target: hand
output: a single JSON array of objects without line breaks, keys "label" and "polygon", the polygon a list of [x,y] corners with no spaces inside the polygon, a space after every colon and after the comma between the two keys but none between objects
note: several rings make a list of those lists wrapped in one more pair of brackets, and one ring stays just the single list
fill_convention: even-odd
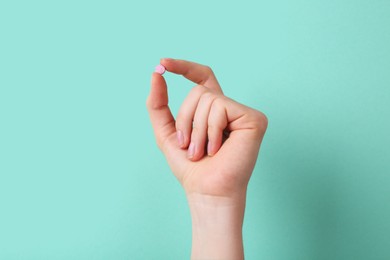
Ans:
[{"label": "hand", "polygon": [[175,120],[168,106],[167,85],[163,77],[157,73],[153,73],[152,77],[150,94],[147,100],[148,109],[158,145],[164,154],[174,174],[185,189],[191,212],[192,220],[192,259],[243,259],[244,255],[242,239],[242,226],[245,208],[246,189],[256,161],[261,142],[267,127],[267,118],[260,112],[233,101],[224,95],[216,78],[210,68],[194,63],[182,60],[162,59],[161,63],[168,71],[182,75],[197,84],[191,91],[183,103]]},{"label": "hand", "polygon": [[227,198],[243,197],[247,185],[255,164],[261,142],[267,127],[267,119],[263,113],[238,103],[225,96],[212,70],[208,67],[188,61],[168,59],[162,59],[161,64],[170,72],[182,75],[197,84],[190,92],[180,109],[175,122],[168,105],[167,85],[165,80],[159,73],[153,73],[152,77],[150,94],[147,100],[148,109],[158,145],[164,154],[174,174],[185,189],[187,195],[204,195]]}]

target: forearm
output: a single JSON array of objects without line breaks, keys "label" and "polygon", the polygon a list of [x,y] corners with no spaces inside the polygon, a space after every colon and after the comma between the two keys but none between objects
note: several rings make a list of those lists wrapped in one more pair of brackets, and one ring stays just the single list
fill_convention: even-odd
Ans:
[{"label": "forearm", "polygon": [[190,208],[192,220],[192,250],[191,259],[232,259],[236,260],[244,258],[242,235],[242,229],[245,207],[245,193],[233,199],[229,198],[207,196],[196,194],[192,194],[187,196]]}]

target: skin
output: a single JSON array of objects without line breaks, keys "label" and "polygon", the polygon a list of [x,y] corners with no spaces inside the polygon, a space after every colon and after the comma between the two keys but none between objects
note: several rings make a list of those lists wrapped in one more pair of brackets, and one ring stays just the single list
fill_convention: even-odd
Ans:
[{"label": "skin", "polygon": [[243,259],[242,225],[244,216],[247,186],[258,156],[259,149],[267,127],[268,121],[265,115],[261,112],[241,104],[225,96],[213,72],[209,67],[188,61],[172,59],[161,59],[160,63],[170,72],[181,75],[198,85],[191,89],[178,112],[175,120],[168,106],[168,98],[167,85],[164,77],[157,73],[152,74],[150,93],[146,102],[157,144],[165,156],[173,173],[185,190],[192,218],[192,248],[191,259]]}]

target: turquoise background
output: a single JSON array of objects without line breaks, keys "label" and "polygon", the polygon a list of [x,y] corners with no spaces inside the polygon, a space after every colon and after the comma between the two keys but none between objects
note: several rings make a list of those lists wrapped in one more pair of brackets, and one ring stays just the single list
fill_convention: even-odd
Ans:
[{"label": "turquoise background", "polygon": [[[246,259],[390,259],[390,5],[390,1],[335,1],[176,1],[0,1],[0,259],[189,259],[191,243],[190,217],[183,191],[173,176],[156,146],[145,107],[151,73],[161,57],[183,58],[209,65],[214,69],[226,94],[236,100],[263,111],[269,117],[269,128],[263,143],[260,158],[249,186],[244,231]],[[167,74],[172,109],[176,112],[192,84],[177,76]]]}]

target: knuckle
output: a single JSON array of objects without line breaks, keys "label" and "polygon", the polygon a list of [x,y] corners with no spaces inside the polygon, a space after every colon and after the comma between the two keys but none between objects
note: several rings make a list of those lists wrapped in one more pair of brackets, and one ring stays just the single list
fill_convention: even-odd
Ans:
[{"label": "knuckle", "polygon": [[203,93],[207,91],[207,88],[205,86],[201,85],[196,85],[198,86],[193,87],[190,92],[195,95],[198,96],[202,95]]},{"label": "knuckle", "polygon": [[268,126],[268,120],[267,116],[263,113],[257,110],[253,110],[251,114],[251,120],[254,127],[256,129],[260,132],[258,133],[264,134]]},{"label": "knuckle", "polygon": [[165,106],[161,104],[158,103],[160,102],[156,102],[156,99],[150,96],[148,96],[146,100],[146,106],[148,110],[156,110],[160,109]]},{"label": "knuckle", "polygon": [[214,94],[208,91],[202,93],[200,98],[200,102],[211,101],[216,98]]},{"label": "knuckle", "polygon": [[204,69],[207,75],[214,75],[214,73],[211,67],[206,65],[205,67],[204,65]]},{"label": "knuckle", "polygon": [[222,96],[217,95],[214,99],[213,102],[213,107],[215,107],[219,109],[223,108],[225,104],[225,101]]}]

